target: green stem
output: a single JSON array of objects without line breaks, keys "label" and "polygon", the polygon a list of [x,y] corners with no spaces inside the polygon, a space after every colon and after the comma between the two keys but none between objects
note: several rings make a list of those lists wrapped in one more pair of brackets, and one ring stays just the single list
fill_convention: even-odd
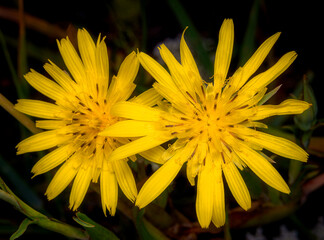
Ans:
[{"label": "green stem", "polygon": [[54,231],[63,235],[76,239],[90,239],[87,233],[80,229],[64,223],[57,221],[59,220],[49,218],[41,213],[37,211],[29,206],[24,202],[17,197],[8,187],[0,177],[0,199],[4,200],[12,205],[19,211],[25,215],[30,219],[36,224],[42,227],[51,231]]},{"label": "green stem", "polygon": [[232,240],[230,229],[230,220],[228,214],[229,210],[229,206],[227,204],[226,209],[226,219],[224,227],[224,240]]},{"label": "green stem", "polygon": [[0,106],[2,107],[15,118],[31,132],[34,134],[39,133],[43,130],[36,128],[35,123],[29,118],[25,115],[21,113],[15,109],[13,104],[5,97],[0,93]]}]

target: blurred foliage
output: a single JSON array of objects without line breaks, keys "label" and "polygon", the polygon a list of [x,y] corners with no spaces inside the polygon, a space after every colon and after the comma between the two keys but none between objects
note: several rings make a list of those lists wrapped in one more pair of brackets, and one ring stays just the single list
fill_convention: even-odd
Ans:
[{"label": "blurred foliage", "polygon": [[[68,239],[194,239],[241,239],[245,232],[259,226],[271,229],[270,234],[274,234],[273,227],[283,222],[301,230],[301,239],[315,239],[310,230],[324,210],[322,204],[324,177],[323,169],[324,145],[323,129],[324,121],[321,105],[323,96],[320,86],[319,61],[314,55],[320,47],[317,27],[321,14],[315,12],[321,8],[312,1],[302,3],[260,0],[238,1],[225,1],[213,3],[204,0],[192,3],[182,0],[155,1],[151,0],[132,0],[54,1],[41,1],[5,0],[0,2],[0,61],[1,65],[0,86],[1,123],[0,166],[0,239],[12,239],[28,237],[44,239],[56,239],[63,235]],[[216,228],[200,229],[195,212],[195,189],[190,186],[182,172],[168,189],[150,205],[139,211],[120,193],[116,217],[103,217],[97,186],[92,186],[81,207],[81,212],[74,213],[67,209],[68,190],[49,203],[43,195],[53,173],[48,173],[30,181],[30,170],[39,158],[40,154],[15,155],[15,144],[36,131],[33,120],[14,111],[11,102],[15,103],[17,98],[29,98],[40,99],[45,98],[28,86],[23,77],[30,67],[42,72],[41,67],[49,58],[60,66],[64,66],[54,41],[68,35],[75,44],[77,28],[84,27],[95,36],[99,33],[105,36],[109,51],[110,71],[116,72],[122,60],[130,51],[138,49],[153,55],[158,44],[164,41],[175,42],[187,25],[186,39],[197,61],[202,75],[207,82],[211,75],[219,28],[224,18],[234,18],[235,30],[235,45],[230,72],[245,62],[265,39],[280,30],[283,34],[264,64],[266,68],[273,64],[285,51],[296,50],[300,56],[294,65],[269,88],[269,92],[262,101],[278,103],[293,93],[293,97],[312,103],[312,107],[302,114],[294,117],[279,117],[269,119],[267,132],[295,141],[310,153],[308,164],[271,157],[276,161],[276,168],[280,171],[291,187],[291,195],[284,195],[267,186],[246,168],[242,173],[253,199],[252,208],[247,212],[238,207],[230,194],[226,193],[228,221],[223,228]],[[139,188],[157,166],[140,158],[132,167]],[[140,71],[137,81],[136,95],[150,87],[154,79]],[[29,124],[23,127],[17,121]]]}]

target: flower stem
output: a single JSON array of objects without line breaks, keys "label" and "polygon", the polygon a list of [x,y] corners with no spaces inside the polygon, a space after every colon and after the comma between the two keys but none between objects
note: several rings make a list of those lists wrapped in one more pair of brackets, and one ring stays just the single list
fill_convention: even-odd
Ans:
[{"label": "flower stem", "polygon": [[15,118],[31,132],[34,134],[42,132],[42,130],[38,128],[36,128],[35,123],[29,118],[25,115],[21,113],[15,109],[13,104],[5,97],[0,93],[0,106],[2,107]]}]

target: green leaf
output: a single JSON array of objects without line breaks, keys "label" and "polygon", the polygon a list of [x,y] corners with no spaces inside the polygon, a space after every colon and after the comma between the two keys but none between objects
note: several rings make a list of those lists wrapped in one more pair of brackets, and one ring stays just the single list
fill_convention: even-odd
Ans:
[{"label": "green leaf", "polygon": [[259,105],[261,105],[268,101],[273,95],[277,93],[277,92],[280,88],[282,85],[277,86],[275,89],[274,89],[263,96],[263,97],[258,104]]},{"label": "green leaf", "polygon": [[29,225],[34,223],[34,221],[27,218],[25,218],[20,225],[17,231],[13,234],[12,235],[10,238],[10,240],[12,240],[16,239],[22,235],[26,230]]},{"label": "green leaf", "polygon": [[256,176],[250,169],[246,168],[244,170],[240,172],[246,184],[249,188],[249,191],[252,199],[258,199],[262,193],[263,188],[263,184],[259,177]]},{"label": "green leaf", "polygon": [[102,240],[106,239],[113,240],[119,240],[119,238],[111,231],[99,224],[94,221],[84,214],[80,212],[79,211],[73,219],[82,226],[83,226],[90,236],[91,239],[94,240]]},{"label": "green leaf", "polygon": [[26,180],[22,178],[12,166],[3,158],[1,154],[0,155],[0,167],[1,165],[0,171],[0,175],[6,178],[14,187],[18,193],[22,196],[23,200],[24,200],[29,203],[29,205],[38,209],[42,209],[42,202],[40,199],[26,182]]},{"label": "green leaf", "polygon": [[27,95],[25,87],[26,83],[21,83],[20,79],[19,78],[10,55],[9,52],[6,42],[5,37],[2,32],[1,30],[0,33],[0,44],[2,47],[3,52],[5,56],[12,79],[16,88],[17,94],[19,98],[25,98],[29,95]]},{"label": "green leaf", "polygon": [[[37,211],[28,205],[16,196],[5,183],[0,176],[0,199],[4,200],[15,207],[19,211],[26,216],[32,221],[39,226],[48,230],[56,232],[68,237],[75,239],[88,239],[89,236],[84,231],[80,229],[59,221],[53,218],[49,218],[45,215]],[[27,222],[23,224],[22,228],[23,230],[24,225],[28,223]]]},{"label": "green leaf", "polygon": [[144,209],[142,209],[142,210],[134,212],[135,216],[135,225],[138,233],[140,237],[140,239],[145,240],[153,240],[151,239],[158,240],[166,240],[170,239],[168,238],[158,229],[152,224],[144,218]]},{"label": "green leaf", "polygon": [[292,185],[297,179],[301,171],[302,167],[304,164],[304,163],[294,160],[290,160],[288,176],[289,176],[289,184]]},{"label": "green leaf", "polygon": [[200,62],[204,68],[204,69],[209,77],[213,71],[213,65],[210,60],[210,56],[209,55],[202,44],[203,42],[201,37],[199,33],[187,12],[180,2],[179,0],[169,0],[167,1],[171,9],[175,15],[183,30],[187,27],[189,27],[189,28],[186,33],[188,37],[189,41],[197,54],[199,57]]},{"label": "green leaf", "polygon": [[295,116],[294,119],[296,125],[303,131],[307,131],[311,129],[315,122],[318,109],[317,107],[317,103],[313,90],[308,82],[306,77],[304,77],[303,82],[303,88],[302,97],[301,99],[307,102],[312,104],[312,106],[304,112],[301,114]]},{"label": "green leaf", "polygon": [[250,12],[248,25],[244,36],[243,41],[240,52],[239,65],[239,66],[243,66],[247,60],[251,57],[256,48],[255,37],[258,24],[258,20],[260,5],[260,0],[255,0]]}]

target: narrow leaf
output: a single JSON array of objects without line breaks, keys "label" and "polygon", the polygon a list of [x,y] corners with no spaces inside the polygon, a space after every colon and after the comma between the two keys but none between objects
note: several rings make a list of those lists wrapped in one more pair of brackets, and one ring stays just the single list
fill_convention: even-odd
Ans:
[{"label": "narrow leaf", "polygon": [[144,217],[144,209],[143,209],[138,212],[135,212],[135,223],[140,239],[145,240],[152,240],[150,239],[159,240],[166,240],[170,239],[166,237],[163,233],[147,220]]},{"label": "narrow leaf", "polygon": [[114,240],[119,240],[119,238],[111,231],[99,224],[94,221],[84,214],[80,212],[79,212],[75,215],[77,216],[73,218],[76,222],[83,226],[90,236],[91,239],[94,240],[101,240],[105,239]]},{"label": "narrow leaf", "polygon": [[20,225],[17,231],[12,235],[11,234],[10,240],[12,240],[16,239],[22,235],[23,235],[29,225],[34,223],[34,221],[27,218],[25,218]]}]

